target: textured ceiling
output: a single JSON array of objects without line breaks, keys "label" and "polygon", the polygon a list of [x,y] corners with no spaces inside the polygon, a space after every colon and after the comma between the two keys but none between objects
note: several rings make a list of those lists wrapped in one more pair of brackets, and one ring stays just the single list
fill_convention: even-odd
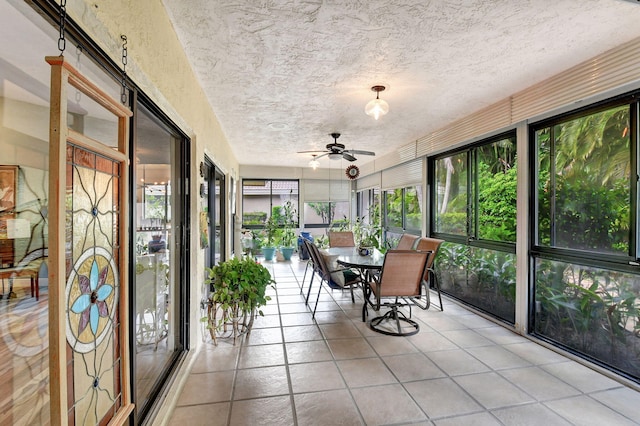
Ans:
[{"label": "textured ceiling", "polygon": [[[337,131],[343,133],[339,141],[349,149],[375,151],[378,156],[386,154],[458,119],[624,42],[640,36],[640,3],[623,0],[334,0],[215,0],[163,0],[178,35],[239,162],[246,165],[306,166],[312,156],[297,151],[320,149],[334,140],[327,134]],[[378,84],[388,87],[380,96],[390,104],[390,113],[376,121],[364,113],[364,105],[376,96],[370,87]],[[347,161],[331,161],[325,156],[320,167],[346,167]],[[369,162],[373,157],[358,156],[357,164]]]}]

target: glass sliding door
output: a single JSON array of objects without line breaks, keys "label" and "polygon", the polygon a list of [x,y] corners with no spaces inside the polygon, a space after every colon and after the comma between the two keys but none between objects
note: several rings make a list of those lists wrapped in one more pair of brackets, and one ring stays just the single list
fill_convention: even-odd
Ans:
[{"label": "glass sliding door", "polygon": [[205,267],[209,268],[225,260],[225,243],[226,239],[225,226],[225,175],[207,158],[205,158],[202,171],[204,175],[204,185],[200,194],[201,198],[202,208],[201,227],[206,227],[206,234],[201,234],[201,248],[205,249]]},{"label": "glass sliding door", "polygon": [[185,218],[184,200],[185,193],[181,186],[183,169],[185,165],[183,154],[183,141],[177,133],[158,119],[146,105],[139,102],[136,109],[134,130],[135,186],[134,233],[132,237],[135,244],[134,295],[132,299],[133,310],[132,315],[135,355],[134,393],[138,419],[144,418],[160,389],[164,384],[172,365],[185,349],[185,332],[182,322],[185,300],[185,282],[181,265],[184,261],[186,241],[182,241],[182,228]]}]

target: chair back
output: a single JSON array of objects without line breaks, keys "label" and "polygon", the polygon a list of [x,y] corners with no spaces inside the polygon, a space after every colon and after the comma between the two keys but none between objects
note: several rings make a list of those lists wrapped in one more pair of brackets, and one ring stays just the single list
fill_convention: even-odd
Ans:
[{"label": "chair back", "polygon": [[355,247],[355,242],[353,232],[349,231],[328,231],[329,245],[331,247]]},{"label": "chair back", "polygon": [[379,292],[378,297],[404,297],[419,296],[421,293],[422,282],[431,252],[411,250],[390,250],[386,253],[379,280],[379,286],[373,286],[371,287],[374,292]]},{"label": "chair back", "polygon": [[440,246],[445,240],[425,237],[421,237],[418,241],[415,247],[416,250],[421,251],[430,251],[434,254],[431,256],[427,265],[427,269],[430,269],[437,254],[438,250]]},{"label": "chair back", "polygon": [[414,247],[417,241],[420,237],[415,235],[409,234],[402,234],[402,235],[396,247],[396,250],[411,250],[415,248],[416,247]]}]

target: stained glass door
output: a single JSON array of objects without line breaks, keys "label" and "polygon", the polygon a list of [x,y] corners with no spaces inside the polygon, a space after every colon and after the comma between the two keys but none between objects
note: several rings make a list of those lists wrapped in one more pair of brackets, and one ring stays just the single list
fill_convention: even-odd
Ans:
[{"label": "stained glass door", "polygon": [[[132,410],[128,362],[127,285],[127,206],[125,202],[127,190],[127,143],[129,110],[118,103],[77,72],[63,57],[47,57],[51,70],[50,183],[49,225],[50,235],[50,313],[51,419],[53,424],[123,424]],[[116,146],[93,139],[70,127],[67,121],[67,90],[69,86],[97,102],[106,112],[117,116],[118,140]]]}]

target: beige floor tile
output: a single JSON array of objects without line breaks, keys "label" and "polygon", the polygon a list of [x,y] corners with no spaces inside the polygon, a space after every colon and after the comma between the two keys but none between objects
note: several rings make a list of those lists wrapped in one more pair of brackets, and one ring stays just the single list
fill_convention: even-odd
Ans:
[{"label": "beige floor tile", "polygon": [[309,312],[309,308],[306,304],[302,302],[303,303],[294,303],[280,304],[280,313],[282,314],[297,313],[305,313]]},{"label": "beige floor tile", "polygon": [[318,324],[322,324],[339,323],[343,324],[347,323],[347,324],[351,325],[351,320],[344,312],[340,311],[325,311],[323,312],[316,312],[315,319]]},{"label": "beige floor tile", "polygon": [[174,411],[171,418],[168,423],[168,426],[226,426],[228,423],[228,418],[231,402],[222,402],[213,404],[204,404],[192,406],[177,407]]},{"label": "beige floor tile", "polygon": [[300,293],[299,287],[296,280],[290,280],[287,282],[283,282],[281,278],[282,284],[277,285],[277,293],[279,297],[289,295],[298,296]]},{"label": "beige floor tile", "polygon": [[[322,290],[315,322],[299,291],[305,264],[296,260],[291,262],[266,262],[278,282],[277,289],[267,289],[273,299],[263,310],[266,316],[257,318],[251,334],[240,338],[234,347],[231,339],[218,339],[218,346],[206,341],[200,351],[168,425],[334,425],[391,424],[432,425],[589,425],[630,424],[640,418],[640,393],[633,390],[505,328],[478,316],[445,298],[445,312],[434,309],[413,311],[414,318],[420,323],[420,333],[407,337],[384,336],[372,330],[361,320],[362,294],[356,290],[356,303],[352,303],[349,292]],[[313,309],[318,287],[316,278],[311,303]]]},{"label": "beige floor tile", "polygon": [[457,345],[437,332],[426,332],[422,331],[417,334],[406,338],[413,344],[413,345],[421,351],[426,353],[436,351],[445,351],[459,349]]},{"label": "beige floor tile", "polygon": [[454,379],[462,388],[487,409],[499,408],[513,405],[534,402],[533,398],[496,373],[486,373],[455,377]]},{"label": "beige floor tile", "polygon": [[581,393],[577,390],[538,367],[527,367],[501,371],[500,374],[508,380],[535,398],[539,401],[543,401],[577,395]]},{"label": "beige floor tile", "polygon": [[475,331],[467,329],[468,330],[454,330],[442,331],[441,334],[446,338],[462,348],[469,348],[483,346],[490,346],[496,344],[485,337],[482,336]]},{"label": "beige floor tile", "polygon": [[542,425],[565,426],[570,426],[571,424],[543,405],[539,403],[494,410],[491,413],[506,425],[521,426],[538,426]]},{"label": "beige floor tile", "polygon": [[454,376],[469,374],[486,372],[490,370],[488,367],[466,352],[459,349],[458,350],[431,352],[427,353],[427,355],[435,364],[449,375]]},{"label": "beige floor tile", "polygon": [[480,413],[453,417],[451,418],[435,420],[434,423],[437,426],[472,426],[501,426],[502,424],[494,417],[488,413],[484,412]]},{"label": "beige floor tile", "polygon": [[316,325],[309,325],[307,326],[301,326],[283,327],[283,331],[285,342],[295,342],[317,340],[322,340],[323,338],[320,328]]},{"label": "beige floor tile", "polygon": [[237,358],[240,351],[240,346],[239,344],[235,347],[212,347],[215,349],[202,349],[198,355],[192,370],[192,374],[197,373],[231,370],[236,369]]},{"label": "beige floor tile", "polygon": [[464,325],[469,329],[473,329],[479,331],[479,329],[496,327],[495,323],[487,319],[481,317],[477,315],[470,313],[468,310],[466,314],[456,315],[455,320]]},{"label": "beige floor tile", "polygon": [[398,382],[382,361],[378,358],[369,358],[365,359],[361,359],[337,361],[338,366],[349,388],[396,383]]},{"label": "beige floor tile", "polygon": [[186,382],[182,392],[177,402],[178,406],[201,404],[216,402],[229,401],[231,397],[234,375],[234,371],[225,371],[221,372],[216,372],[196,374],[190,374]]},{"label": "beige floor tile", "polygon": [[278,301],[280,304],[295,303],[304,303],[305,301],[305,297],[304,296],[299,294],[299,292],[294,293],[296,294],[284,295],[278,295]]},{"label": "beige floor tile", "polygon": [[385,363],[400,382],[404,382],[445,377],[444,372],[437,367],[434,363],[423,354],[418,352],[400,355],[386,356],[382,358]]},{"label": "beige floor tile", "polygon": [[514,353],[524,359],[535,365],[539,365],[566,362],[567,358],[551,350],[531,341],[513,344],[505,344],[504,348]]},{"label": "beige floor tile", "polygon": [[245,345],[260,345],[282,343],[282,331],[280,327],[275,328],[264,328],[252,329],[250,333],[245,336],[244,341]]},{"label": "beige floor tile", "polygon": [[401,385],[397,384],[376,386],[355,389],[352,389],[352,393],[358,407],[367,425],[373,425],[396,424],[414,422],[427,420],[427,417]]},{"label": "beige floor tile", "polygon": [[551,374],[563,380],[570,385],[586,393],[596,391],[616,388],[621,387],[619,383],[602,375],[595,371],[574,361],[569,361],[561,363],[543,365],[542,368]]},{"label": "beige floor tile", "polygon": [[503,345],[510,344],[530,342],[527,338],[518,334],[511,330],[503,327],[502,326],[498,326],[492,323],[493,325],[489,327],[480,328],[474,329],[477,333],[489,339],[495,343]]},{"label": "beige floor tile", "polygon": [[621,388],[604,391],[591,394],[591,397],[612,409],[629,418],[630,419],[634,419],[640,423],[640,392],[622,386]]},{"label": "beige floor tile", "polygon": [[288,362],[289,364],[304,363],[322,361],[328,361],[333,359],[332,355],[325,341],[321,340],[316,341],[296,342],[286,343],[286,351]]},{"label": "beige floor tile", "polygon": [[330,425],[353,426],[358,426],[365,425],[352,398],[348,391],[344,390],[333,390],[331,391],[298,394],[294,395],[294,400],[297,418],[297,422],[299,426],[323,426]]},{"label": "beige floor tile", "polygon": [[494,370],[499,370],[529,366],[531,365],[529,362],[509,351],[497,345],[492,346],[487,346],[468,348],[466,351]]},{"label": "beige floor tile", "polygon": [[286,368],[283,366],[265,367],[241,370],[237,371],[235,387],[233,394],[234,400],[271,396],[284,395],[289,393],[289,389]]},{"label": "beige floor tile", "polygon": [[241,351],[238,362],[238,368],[242,369],[278,365],[284,365],[284,350],[282,344],[276,344],[272,345],[244,346]]},{"label": "beige floor tile", "polygon": [[405,383],[405,387],[409,393],[431,419],[439,418],[482,411],[485,409],[479,404],[456,383],[452,379],[446,378],[441,379],[425,380],[415,382]]},{"label": "beige floor tile", "polygon": [[302,313],[282,314],[281,319],[282,325],[286,327],[289,326],[312,325],[315,324],[314,320],[310,312],[306,312]]},{"label": "beige floor tile", "polygon": [[376,353],[364,337],[358,337],[357,338],[335,339],[327,340],[328,345],[334,358],[338,360],[375,357]]},{"label": "beige floor tile", "polygon": [[336,365],[332,362],[318,362],[314,363],[289,365],[289,370],[292,388],[294,393],[302,393],[345,388],[345,383]]},{"label": "beige floor tile", "polygon": [[263,316],[257,316],[254,321],[253,327],[254,329],[261,328],[266,328],[279,327],[281,326],[280,321],[280,315],[265,315]]},{"label": "beige floor tile", "polygon": [[354,325],[350,324],[321,324],[320,327],[325,339],[334,339],[345,338],[362,337],[358,330]]},{"label": "beige floor tile", "polygon": [[283,426],[294,425],[293,412],[291,404],[291,398],[288,396],[282,396],[247,400],[243,401],[234,401],[232,407],[230,425],[240,425]]},{"label": "beige floor tile", "polygon": [[592,426],[614,425],[618,426],[637,425],[637,418],[633,421],[617,413],[593,399],[584,395],[571,398],[549,401],[543,404],[575,425],[586,426]]},{"label": "beige floor tile", "polygon": [[379,356],[383,356],[403,354],[407,354],[418,351],[410,341],[403,337],[395,336],[387,336],[379,334],[375,336],[367,337],[367,342],[372,346]]},{"label": "beige floor tile", "polygon": [[[340,311],[341,309],[339,305],[333,301],[328,301],[324,302],[319,302],[316,308],[316,316],[319,312],[336,311]],[[311,308],[307,307],[307,309],[313,309],[312,305]]]},{"label": "beige floor tile", "polygon": [[456,320],[452,317],[441,315],[433,315],[424,321],[427,325],[436,331],[442,332],[452,330],[463,330],[468,328]]}]

